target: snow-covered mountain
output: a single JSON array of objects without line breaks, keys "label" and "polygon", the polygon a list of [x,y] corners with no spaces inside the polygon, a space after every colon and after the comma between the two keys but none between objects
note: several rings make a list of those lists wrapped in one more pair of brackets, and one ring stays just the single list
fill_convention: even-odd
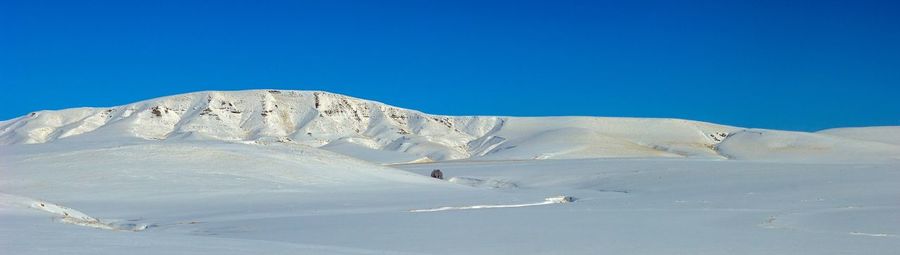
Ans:
[{"label": "snow-covered mountain", "polygon": [[[823,146],[873,147],[868,143],[877,143],[877,154],[863,153],[880,157],[900,155],[900,146],[848,138],[836,143],[828,141],[837,139],[826,133],[818,134],[756,130],[753,134],[773,134],[765,137],[777,137],[776,145],[753,138],[742,128],[678,119],[571,117],[439,116],[396,107],[377,102],[320,91],[249,90],[223,92],[215,91],[190,93],[153,99],[126,105],[104,108],[78,108],[54,111],[39,111],[14,119],[0,122],[0,144],[10,145],[76,141],[91,142],[128,139],[151,140],[213,140],[252,143],[282,143],[317,147],[380,163],[465,159],[537,159],[627,157],[767,158],[772,153],[784,152],[787,147],[806,150],[809,145],[821,153]],[[739,134],[740,142],[729,142],[724,154],[718,145],[733,134]],[[795,143],[798,139],[811,141]]]},{"label": "snow-covered mountain", "polygon": [[[201,92],[159,98],[116,107],[40,111],[0,123],[0,247],[4,254],[116,254],[124,250],[137,254],[600,254],[735,254],[886,254],[900,249],[900,222],[896,221],[900,174],[900,132],[894,127],[836,129],[813,133],[740,128],[678,119],[571,117],[457,117],[433,115],[341,95],[315,91],[254,90],[230,92]],[[441,169],[447,178],[441,181],[428,176],[433,169]],[[570,198],[565,204],[546,199],[562,195]],[[422,163],[382,165],[417,161]]]}]

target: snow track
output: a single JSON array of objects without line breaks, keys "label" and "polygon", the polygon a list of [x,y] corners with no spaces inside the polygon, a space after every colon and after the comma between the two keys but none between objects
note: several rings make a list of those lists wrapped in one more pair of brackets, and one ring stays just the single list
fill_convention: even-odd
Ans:
[{"label": "snow track", "polygon": [[459,210],[481,209],[504,208],[510,208],[525,207],[546,205],[568,203],[575,201],[572,197],[564,196],[557,196],[555,197],[550,197],[546,198],[543,202],[520,204],[491,205],[472,205],[474,206],[443,207],[427,209],[418,209],[410,210],[410,212],[434,212],[438,211]]}]

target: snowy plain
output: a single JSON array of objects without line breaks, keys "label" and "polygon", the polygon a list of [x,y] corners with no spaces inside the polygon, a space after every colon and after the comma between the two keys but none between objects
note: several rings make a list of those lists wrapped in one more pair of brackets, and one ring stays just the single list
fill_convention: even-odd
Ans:
[{"label": "snowy plain", "polygon": [[[201,92],[167,97],[116,107],[42,111],[0,123],[0,248],[3,254],[607,254],[896,254],[900,247],[900,131],[895,127],[847,128],[810,133],[740,128],[686,120],[577,117],[524,118],[518,117],[453,117],[432,115],[324,92],[256,90],[232,92]],[[573,196],[571,203],[545,202],[555,196]],[[433,169],[442,169],[445,181],[427,177]]]}]

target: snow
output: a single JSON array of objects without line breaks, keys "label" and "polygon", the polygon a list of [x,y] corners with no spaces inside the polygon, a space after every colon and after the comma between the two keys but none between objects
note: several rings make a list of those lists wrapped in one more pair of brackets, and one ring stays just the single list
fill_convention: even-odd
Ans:
[{"label": "snow", "polygon": [[[229,92],[202,92],[159,98],[117,107],[42,111],[0,123],[0,248],[3,254],[332,254],[891,254],[900,249],[900,154],[897,127],[837,129],[811,133],[741,128],[686,120],[641,118],[438,116],[320,91],[257,90]],[[443,171],[446,181],[428,177],[434,168]]]}]

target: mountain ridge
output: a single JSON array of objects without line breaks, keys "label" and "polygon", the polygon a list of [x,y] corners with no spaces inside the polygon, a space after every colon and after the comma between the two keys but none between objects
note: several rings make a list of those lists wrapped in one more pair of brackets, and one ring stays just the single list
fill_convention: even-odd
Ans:
[{"label": "mountain ridge", "polygon": [[151,140],[214,140],[259,143],[279,142],[321,148],[380,163],[465,159],[539,159],[617,157],[671,157],[726,158],[717,146],[730,135],[747,129],[704,122],[679,119],[569,116],[551,117],[465,116],[434,115],[364,99],[322,91],[260,89],[236,91],[203,91],[156,98],[118,106],[93,108],[89,107],[33,112],[24,116],[0,122],[0,145],[35,144],[84,140],[128,139]]}]

